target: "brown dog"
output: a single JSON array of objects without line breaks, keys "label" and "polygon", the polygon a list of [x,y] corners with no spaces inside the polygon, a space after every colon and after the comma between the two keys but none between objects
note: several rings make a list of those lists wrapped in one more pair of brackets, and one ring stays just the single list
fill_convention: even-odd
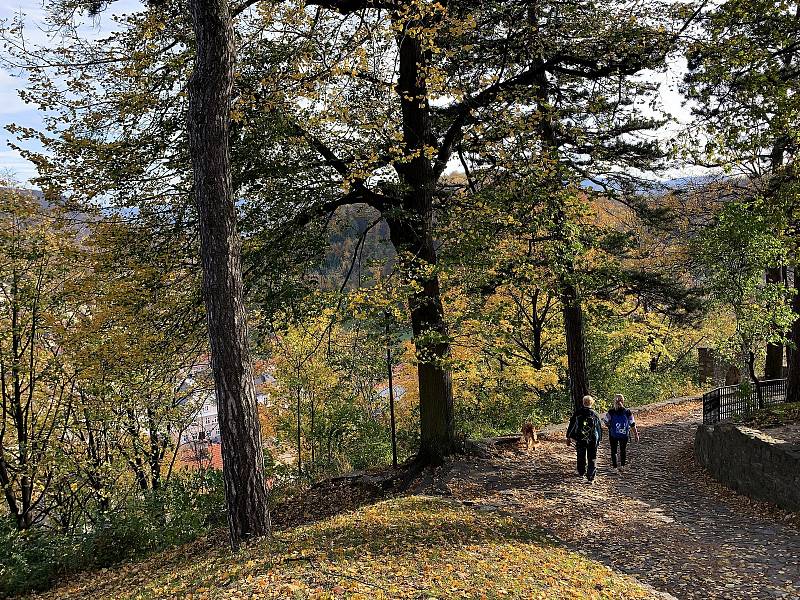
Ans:
[{"label": "brown dog", "polygon": [[538,437],[537,432],[535,428],[532,423],[528,422],[522,426],[522,434],[525,445],[526,450],[530,449],[533,444],[534,448],[538,443]]}]

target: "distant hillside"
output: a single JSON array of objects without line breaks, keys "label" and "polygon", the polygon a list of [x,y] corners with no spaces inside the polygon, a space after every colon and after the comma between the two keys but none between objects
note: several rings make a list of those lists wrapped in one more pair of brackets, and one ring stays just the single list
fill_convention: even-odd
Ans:
[{"label": "distant hillside", "polygon": [[390,239],[389,227],[376,210],[366,205],[361,204],[341,207],[337,210],[328,235],[328,248],[322,261],[316,272],[322,289],[338,289],[348,279],[347,287],[352,288],[371,284],[378,272],[384,275],[390,273],[396,254]]},{"label": "distant hillside", "polygon": [[[63,216],[75,229],[78,239],[82,239],[88,236],[90,232],[88,225],[97,219],[96,218],[84,212],[72,209],[67,206],[63,205],[60,207],[66,209]],[[46,213],[54,209],[55,205],[52,201],[46,199],[44,193],[40,190],[24,188],[8,187],[0,187],[0,192],[8,191],[35,199],[40,208]]]}]

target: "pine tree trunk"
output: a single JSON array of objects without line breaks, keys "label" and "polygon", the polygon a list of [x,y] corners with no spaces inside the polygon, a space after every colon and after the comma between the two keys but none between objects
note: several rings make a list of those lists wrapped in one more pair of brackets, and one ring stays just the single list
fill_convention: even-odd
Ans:
[{"label": "pine tree trunk", "polygon": [[[563,202],[559,197],[563,179],[557,168],[550,182],[553,196],[550,200],[554,218],[553,231],[554,236],[559,242],[558,260],[568,273],[560,278],[560,291],[563,307],[564,325],[568,364],[569,392],[574,411],[582,406],[582,398],[589,393],[589,380],[587,366],[583,316],[581,302],[574,284],[569,277],[574,274],[574,255],[568,250],[569,244],[565,236],[567,217]],[[538,127],[543,145],[543,151],[549,155],[555,166],[560,163],[559,146],[554,126],[554,117],[550,100],[550,84],[544,69],[536,79],[536,94],[538,98],[538,107],[542,114]],[[535,6],[531,5],[528,15],[531,25],[535,26],[537,22]]]},{"label": "pine tree trunk", "polygon": [[[779,379],[783,377],[783,359],[784,349],[783,344],[767,343],[764,376],[764,380]],[[766,269],[766,283],[781,283],[784,279],[784,269],[780,267]]]},{"label": "pine tree trunk", "polygon": [[[788,372],[786,386],[786,398],[787,402],[800,402],[800,318],[796,318],[792,325],[790,333],[790,337],[794,347],[787,346],[787,354]],[[800,315],[800,278],[797,267],[794,268],[794,293],[792,301],[792,307],[793,311],[796,315]]]},{"label": "pine tree trunk", "polygon": [[584,328],[582,309],[575,287],[571,284],[565,283],[562,290],[563,309],[568,365],[569,388],[570,396],[573,406],[576,410],[582,406],[582,398],[589,393],[589,382],[585,349]]},{"label": "pine tree trunk", "polygon": [[200,233],[200,249],[203,271],[203,292],[206,309],[222,445],[223,471],[231,543],[234,549],[243,541],[270,532],[263,454],[249,347],[241,268],[241,245],[236,226],[236,209],[232,191],[229,149],[229,121],[234,68],[234,34],[227,0],[189,0],[196,39],[196,56],[193,74],[189,83],[188,132]]},{"label": "pine tree trunk", "polygon": [[404,32],[398,36],[400,68],[397,90],[401,104],[406,156],[411,157],[395,165],[405,187],[402,210],[386,215],[393,243],[402,260],[411,260],[414,280],[420,288],[409,299],[412,327],[417,354],[420,406],[420,428],[421,438],[418,459],[427,462],[439,462],[454,451],[454,426],[452,384],[447,362],[450,356],[450,347],[441,299],[439,279],[435,271],[437,257],[433,235],[433,196],[437,179],[430,160],[424,153],[426,143],[432,139],[430,116],[424,77],[425,58],[421,42],[408,32]]}]

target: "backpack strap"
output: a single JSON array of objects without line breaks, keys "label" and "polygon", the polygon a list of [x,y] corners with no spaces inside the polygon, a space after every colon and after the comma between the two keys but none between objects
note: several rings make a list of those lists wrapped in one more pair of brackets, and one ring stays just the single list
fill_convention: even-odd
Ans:
[{"label": "backpack strap", "polygon": [[599,445],[602,439],[603,435],[603,429],[599,417],[596,413],[592,415],[594,421],[597,440],[597,445]]}]

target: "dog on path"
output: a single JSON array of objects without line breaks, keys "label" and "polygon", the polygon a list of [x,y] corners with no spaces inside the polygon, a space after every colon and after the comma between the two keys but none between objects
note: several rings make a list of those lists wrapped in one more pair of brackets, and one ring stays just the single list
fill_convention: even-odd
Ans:
[{"label": "dog on path", "polygon": [[526,422],[522,427],[522,435],[525,445],[526,451],[531,449],[532,445],[534,448],[538,443],[538,437],[536,429],[532,423]]}]

